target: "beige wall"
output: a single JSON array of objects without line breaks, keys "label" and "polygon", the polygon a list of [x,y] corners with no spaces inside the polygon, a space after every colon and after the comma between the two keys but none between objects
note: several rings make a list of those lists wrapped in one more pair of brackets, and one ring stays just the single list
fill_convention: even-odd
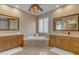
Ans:
[{"label": "beige wall", "polygon": [[[36,16],[29,14],[17,9],[4,5],[0,5],[0,14],[4,14],[12,16],[19,17],[20,19],[20,30],[16,31],[0,31],[0,33],[13,33],[11,32],[15,33],[13,32],[18,32],[18,31],[23,33],[24,34],[26,35],[24,36],[29,36],[27,35],[32,34],[36,32],[36,23],[37,17]],[[39,16],[38,17],[39,18],[47,16],[49,16],[49,32],[50,34],[55,33],[60,33],[67,34],[67,31],[53,31],[53,18],[63,16],[72,14],[79,13],[79,5],[68,5],[57,9],[44,14]],[[79,36],[79,31],[75,32],[77,31],[73,31],[70,33],[74,34],[78,34]]]},{"label": "beige wall", "polygon": [[19,27],[20,25],[20,30],[14,31],[0,31],[0,33],[9,33],[22,32],[24,35],[25,33],[25,37],[26,36],[30,34],[36,33],[36,21],[37,17],[33,15],[26,13],[18,9],[10,7],[11,6],[4,5],[0,5],[0,14],[3,14],[13,16],[21,18],[20,19],[20,23]]},{"label": "beige wall", "polygon": [[[67,31],[53,31],[53,18],[64,16],[74,14],[79,13],[79,5],[66,5],[66,6],[56,9],[52,11],[39,16],[38,17],[38,18],[46,16],[49,16],[49,33],[51,34],[55,33],[60,34],[58,33],[63,34],[67,34]],[[79,35],[79,31],[71,31],[71,34],[78,35]]]}]

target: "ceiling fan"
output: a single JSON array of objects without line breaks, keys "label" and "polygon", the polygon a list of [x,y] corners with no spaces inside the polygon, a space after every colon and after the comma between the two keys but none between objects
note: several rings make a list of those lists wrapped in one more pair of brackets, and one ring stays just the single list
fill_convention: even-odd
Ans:
[{"label": "ceiling fan", "polygon": [[39,11],[43,11],[43,9],[37,4],[32,4],[28,10],[29,11],[31,11],[33,13],[39,13]]}]

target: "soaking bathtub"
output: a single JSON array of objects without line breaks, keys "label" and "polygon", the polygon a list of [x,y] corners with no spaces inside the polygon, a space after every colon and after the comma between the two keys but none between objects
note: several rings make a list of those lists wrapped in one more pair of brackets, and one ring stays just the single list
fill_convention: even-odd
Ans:
[{"label": "soaking bathtub", "polygon": [[48,38],[41,36],[28,36],[27,39],[30,40],[48,40]]},{"label": "soaking bathtub", "polygon": [[48,45],[48,38],[41,36],[29,36],[25,38],[24,45],[29,46],[29,45],[32,46],[43,46]]}]

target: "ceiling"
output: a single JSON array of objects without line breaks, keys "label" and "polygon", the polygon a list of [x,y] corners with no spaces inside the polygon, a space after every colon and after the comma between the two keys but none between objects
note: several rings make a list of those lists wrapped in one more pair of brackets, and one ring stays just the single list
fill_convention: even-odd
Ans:
[{"label": "ceiling", "polygon": [[18,8],[28,13],[35,15],[37,15],[37,16],[45,13],[49,11],[51,11],[55,9],[65,5],[66,4],[58,4],[60,5],[54,4],[39,4],[39,6],[45,11],[34,14],[27,10],[30,8],[31,4],[10,4],[10,6]]}]

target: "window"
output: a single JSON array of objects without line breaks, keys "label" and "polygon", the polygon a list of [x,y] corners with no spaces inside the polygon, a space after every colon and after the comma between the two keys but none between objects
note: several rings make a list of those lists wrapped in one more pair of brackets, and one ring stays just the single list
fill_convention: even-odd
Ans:
[{"label": "window", "polygon": [[45,18],[40,18],[38,22],[39,23],[38,26],[39,24],[38,28],[39,27],[38,31],[39,29],[39,32],[46,33],[48,33],[48,17],[43,17]]}]

